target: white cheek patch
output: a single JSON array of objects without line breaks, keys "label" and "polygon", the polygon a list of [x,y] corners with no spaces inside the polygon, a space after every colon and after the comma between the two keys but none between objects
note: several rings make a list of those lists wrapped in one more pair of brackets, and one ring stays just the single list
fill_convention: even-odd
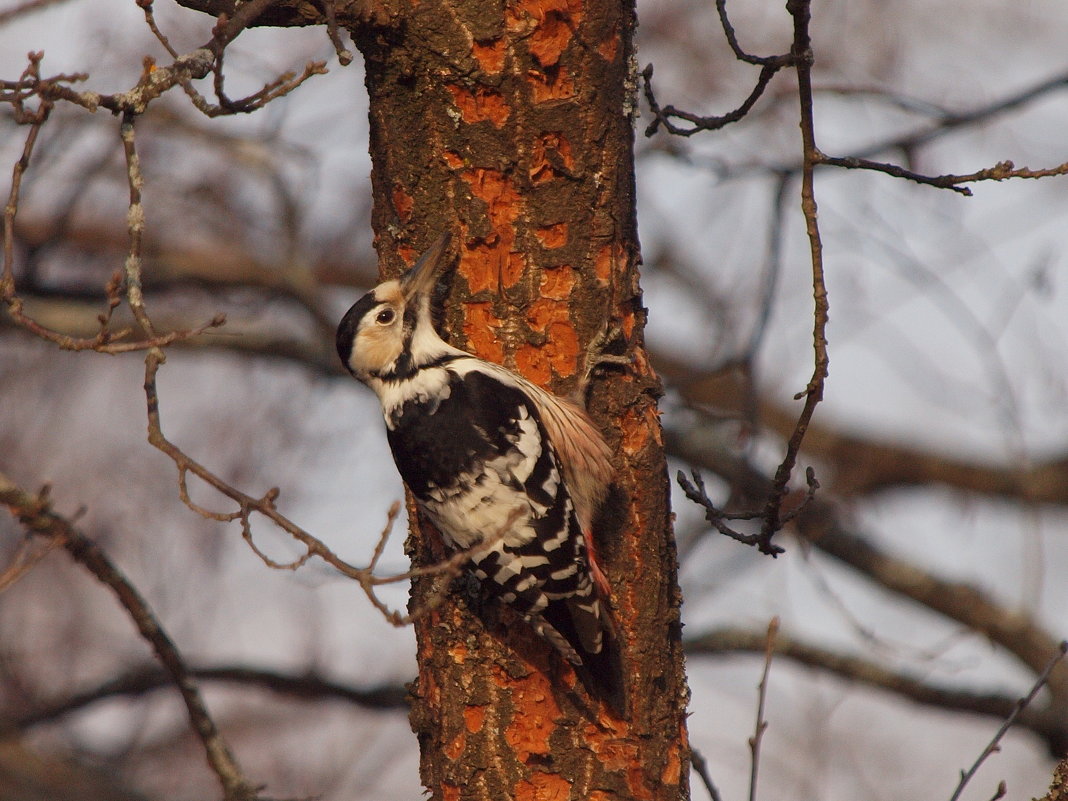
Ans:
[{"label": "white cheek patch", "polygon": [[350,367],[357,373],[379,372],[397,359],[401,352],[403,344],[400,326],[380,327],[371,325],[373,327],[362,327],[357,334],[350,360]]}]

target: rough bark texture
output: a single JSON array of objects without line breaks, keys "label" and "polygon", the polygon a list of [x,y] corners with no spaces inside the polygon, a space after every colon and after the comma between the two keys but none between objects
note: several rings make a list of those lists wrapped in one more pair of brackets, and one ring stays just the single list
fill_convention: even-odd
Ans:
[{"label": "rough bark texture", "polygon": [[[621,330],[615,345],[635,357],[632,365],[595,384],[590,406],[618,454],[619,480],[598,529],[601,557],[613,586],[617,614],[622,626],[633,719],[621,722],[604,709],[586,710],[573,673],[521,622],[497,608],[481,608],[454,591],[446,603],[418,623],[419,677],[413,688],[412,724],[422,746],[422,778],[435,799],[676,799],[688,796],[688,755],[675,551],[671,533],[665,461],[656,407],[659,385],[641,349],[644,318],[637,278],[631,122],[633,8],[628,4],[582,0],[521,0],[495,4],[430,0],[419,5],[368,7],[352,33],[367,62],[375,200],[373,222],[384,273],[398,273],[444,228],[458,233],[459,267],[444,282],[450,287],[444,326],[452,342],[565,394],[573,389],[584,367],[586,345],[610,321]],[[432,562],[442,555],[432,532],[425,531],[408,543],[416,563]],[[429,582],[415,586],[412,603],[417,609],[426,599]]]},{"label": "rough bark texture", "polygon": [[1055,768],[1052,781],[1048,793],[1042,798],[1037,801],[1066,801],[1068,798],[1068,758],[1064,758]]}]

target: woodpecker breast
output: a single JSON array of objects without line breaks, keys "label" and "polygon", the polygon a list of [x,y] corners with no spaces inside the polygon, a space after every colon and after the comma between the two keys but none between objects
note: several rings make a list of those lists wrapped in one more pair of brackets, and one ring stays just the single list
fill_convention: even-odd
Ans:
[{"label": "woodpecker breast", "polygon": [[420,508],[451,549],[471,552],[470,568],[491,595],[514,609],[578,671],[594,694],[607,695],[618,710],[622,705],[619,654],[607,597],[608,586],[592,557],[592,522],[612,479],[611,451],[589,416],[574,404],[545,391],[503,367],[479,359],[444,342],[433,329],[429,298],[447,244],[440,239],[402,279],[382,283],[354,304],[338,326],[337,349],[349,372],[372,388],[380,400],[391,450],[401,475]]}]

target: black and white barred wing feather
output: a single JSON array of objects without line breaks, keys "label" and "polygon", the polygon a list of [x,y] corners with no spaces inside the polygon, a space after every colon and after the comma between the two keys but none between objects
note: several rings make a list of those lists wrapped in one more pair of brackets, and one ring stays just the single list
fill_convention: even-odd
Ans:
[{"label": "black and white barred wing feather", "polygon": [[[442,368],[448,375],[446,392],[440,392],[432,413],[425,403],[414,404],[391,421],[389,439],[399,468],[419,504],[453,549],[471,549],[473,570],[491,594],[516,610],[572,664],[580,665],[602,650],[605,630],[611,631],[609,612],[594,581],[586,539],[575,502],[568,490],[568,470],[554,444],[535,394],[512,374],[472,357],[456,359]],[[565,425],[572,407],[549,405],[556,426]]]}]

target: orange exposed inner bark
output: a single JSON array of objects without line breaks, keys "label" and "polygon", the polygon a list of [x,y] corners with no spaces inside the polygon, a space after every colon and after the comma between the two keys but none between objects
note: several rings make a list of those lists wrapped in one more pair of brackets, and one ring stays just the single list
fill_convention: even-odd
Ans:
[{"label": "orange exposed inner bark", "polygon": [[465,707],[464,712],[465,726],[470,733],[476,733],[482,730],[485,720],[487,707],[484,705],[474,705]]},{"label": "orange exposed inner bark", "polygon": [[403,223],[409,220],[414,204],[414,198],[399,184],[394,184],[391,195],[393,206],[398,216]]},{"label": "orange exposed inner bark", "polygon": [[480,243],[469,249],[461,256],[459,271],[467,281],[472,295],[485,290],[496,292],[499,287],[508,288],[515,286],[521,278],[525,267],[524,255],[515,251],[515,224],[524,209],[521,195],[506,176],[497,170],[474,169],[463,172],[461,176],[473,195],[484,202],[494,232]]},{"label": "orange exposed inner bark", "polygon": [[[541,275],[540,286],[540,293],[543,299],[562,300],[568,300],[575,284],[574,270],[568,265],[561,266],[545,270]],[[561,224],[565,227],[566,232],[566,224]]]},{"label": "orange exposed inner bark", "polygon": [[613,265],[613,244],[606,244],[597,253],[594,264],[596,276],[602,281],[607,282],[612,275]]},{"label": "orange exposed inner bark", "polygon": [[584,726],[584,743],[596,754],[601,765],[608,771],[624,773],[630,793],[629,797],[643,801],[654,797],[652,791],[646,784],[639,745],[635,742],[621,739],[627,735],[591,724]]},{"label": "orange exposed inner bark", "polygon": [[510,115],[510,109],[501,94],[495,90],[483,87],[477,87],[473,92],[462,86],[451,84],[446,86],[464,122],[469,124],[485,121],[489,121],[498,129],[504,125]]},{"label": "orange exposed inner bark", "polygon": [[[529,31],[528,46],[530,52],[539,63],[544,66],[555,64],[559,61],[561,54],[570,42],[575,28],[579,26],[583,18],[583,7],[580,0],[521,0],[514,9],[508,13],[508,27],[512,32]],[[531,31],[531,20],[534,24]]]},{"label": "orange exposed inner bark", "polygon": [[488,302],[467,303],[465,311],[464,334],[471,348],[483,358],[502,364],[504,360],[504,353],[498,332],[503,322],[493,312],[492,304]]},{"label": "orange exposed inner bark", "polygon": [[486,42],[474,42],[472,46],[472,55],[479,64],[480,68],[486,73],[495,74],[503,71],[506,49],[506,43],[503,37]]},{"label": "orange exposed inner bark", "polygon": [[650,426],[660,426],[654,409],[650,412],[643,409],[635,411],[635,407],[631,407],[625,414],[620,424],[620,428],[624,434],[621,444],[622,449],[627,456],[632,457],[642,451],[647,445],[650,434]]},{"label": "orange exposed inner bark", "polygon": [[681,775],[681,761],[678,746],[673,746],[668,754],[668,760],[662,772],[661,781],[666,784],[678,785]]},{"label": "orange exposed inner bark", "polygon": [[547,270],[542,276],[542,297],[530,304],[527,311],[527,320],[532,330],[546,333],[546,343],[539,348],[532,345],[523,346],[516,354],[516,365],[522,372],[525,368],[533,371],[527,376],[537,383],[547,385],[552,376],[552,372],[565,377],[576,373],[580,349],[578,338],[570,318],[568,298],[574,282],[573,272],[568,266],[552,270]]},{"label": "orange exposed inner bark", "polygon": [[602,57],[606,61],[610,62],[615,60],[619,45],[619,34],[617,29],[613,34],[604,41],[597,47],[597,51]]},{"label": "orange exposed inner bark", "polygon": [[549,679],[540,671],[535,671],[519,683],[514,684],[510,695],[516,713],[503,734],[521,762],[529,765],[532,755],[543,755],[551,753],[550,738],[556,726],[555,720],[560,714]]},{"label": "orange exposed inner bark", "polygon": [[408,266],[412,265],[416,260],[420,252],[408,244],[401,244],[397,246],[397,253]]},{"label": "orange exposed inner bark", "polygon": [[545,71],[529,70],[527,76],[532,92],[532,99],[535,104],[556,100],[566,100],[575,97],[575,86],[574,81],[567,69],[561,65]]},{"label": "orange exposed inner bark", "polygon": [[565,779],[558,775],[541,772],[534,772],[529,779],[524,779],[517,784],[515,790],[515,801],[568,801],[571,797],[571,784]]},{"label": "orange exposed inner bark", "polygon": [[561,172],[571,173],[574,168],[574,160],[571,144],[561,132],[548,132],[538,137],[535,141],[532,150],[529,173],[535,184],[543,183],[559,176]]},{"label": "orange exposed inner bark", "polygon": [[458,759],[463,754],[466,743],[466,731],[461,730],[453,740],[443,746],[443,752],[449,759],[454,760]]},{"label": "orange exposed inner bark", "polygon": [[557,224],[537,228],[534,233],[543,247],[550,249],[562,247],[567,244],[569,231],[569,225],[565,221]]}]

